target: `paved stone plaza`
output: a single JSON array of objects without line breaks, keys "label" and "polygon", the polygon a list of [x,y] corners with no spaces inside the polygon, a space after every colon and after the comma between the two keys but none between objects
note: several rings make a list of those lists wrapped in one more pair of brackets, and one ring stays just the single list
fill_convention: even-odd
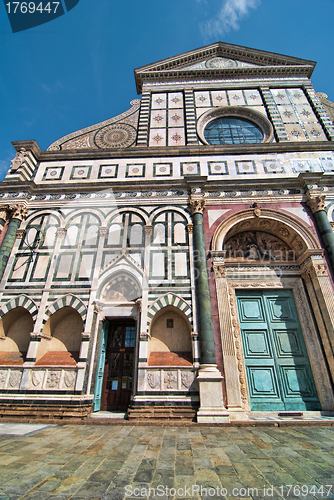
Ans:
[{"label": "paved stone plaza", "polygon": [[230,497],[234,499],[265,499],[294,498],[311,499],[334,498],[334,426],[295,426],[279,427],[259,426],[255,427],[155,426],[111,425],[74,425],[0,424],[0,500],[47,500],[87,499],[116,500],[127,498],[185,498],[217,498]]}]

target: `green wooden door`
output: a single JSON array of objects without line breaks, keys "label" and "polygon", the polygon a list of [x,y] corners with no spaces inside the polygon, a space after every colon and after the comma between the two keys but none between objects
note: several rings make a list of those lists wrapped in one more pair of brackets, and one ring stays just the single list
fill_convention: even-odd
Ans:
[{"label": "green wooden door", "polygon": [[317,410],[321,409],[296,308],[291,290],[269,290],[257,291],[237,291],[238,312],[244,352],[247,377],[251,407],[252,411],[288,411]]},{"label": "green wooden door", "polygon": [[105,365],[106,352],[109,328],[109,321],[105,320],[102,327],[100,350],[98,360],[98,364],[96,378],[93,406],[93,411],[99,411],[101,407],[102,388]]}]

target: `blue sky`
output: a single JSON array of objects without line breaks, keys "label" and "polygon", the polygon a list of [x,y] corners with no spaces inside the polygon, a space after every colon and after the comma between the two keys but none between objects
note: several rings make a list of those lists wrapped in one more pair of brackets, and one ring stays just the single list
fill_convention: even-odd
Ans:
[{"label": "blue sky", "polygon": [[35,139],[43,151],[61,136],[110,118],[128,109],[130,100],[137,97],[133,72],[135,68],[218,41],[260,49],[317,61],[312,80],[316,91],[325,92],[334,102],[334,62],[333,41],[334,0],[283,0],[277,1],[261,0],[151,0],[80,0],[77,6],[66,14],[44,25],[14,34],[11,31],[4,4],[0,6],[0,121],[1,125],[0,144],[0,180],[4,176],[15,153],[10,141]]}]

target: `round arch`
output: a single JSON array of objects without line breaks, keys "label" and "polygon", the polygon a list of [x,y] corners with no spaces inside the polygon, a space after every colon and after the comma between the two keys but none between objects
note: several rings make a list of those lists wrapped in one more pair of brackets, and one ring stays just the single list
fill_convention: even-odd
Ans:
[{"label": "round arch", "polygon": [[43,322],[43,327],[51,316],[57,311],[65,307],[69,306],[76,310],[80,315],[83,321],[86,319],[87,309],[83,302],[78,298],[71,294],[66,295],[58,299],[51,305],[48,308],[44,315]]},{"label": "round arch", "polygon": [[106,270],[106,273],[99,286],[96,295],[97,299],[106,302],[132,301],[142,296],[142,276],[140,272],[129,266],[122,264],[114,268]]},{"label": "round arch", "polygon": [[315,250],[320,253],[322,252],[320,245],[316,237],[305,226],[290,215],[270,209],[250,209],[238,212],[229,217],[218,226],[212,239],[211,248],[213,252],[221,252],[226,238],[243,231],[254,230],[259,230],[276,235],[291,247],[295,252],[297,257],[301,256],[307,250]]},{"label": "round arch", "polygon": [[153,221],[156,217],[162,213],[167,212],[174,212],[178,213],[184,217],[187,221],[187,223],[192,223],[192,220],[190,214],[186,211],[180,208],[172,206],[168,207],[162,207],[155,210],[151,213],[148,222],[151,225]]},{"label": "round arch", "polygon": [[133,213],[137,215],[142,218],[145,224],[148,224],[148,217],[146,213],[145,213],[140,209],[131,206],[131,207],[118,208],[111,213],[106,217],[105,224],[108,227],[113,218],[118,215],[125,213]]},{"label": "round arch", "polygon": [[47,210],[43,210],[35,212],[31,214],[23,221],[21,226],[19,226],[23,229],[27,229],[28,226],[32,224],[34,220],[44,216],[49,215],[53,217],[57,220],[59,227],[64,227],[65,225],[65,221],[62,215],[54,210],[50,209],[45,209]]}]

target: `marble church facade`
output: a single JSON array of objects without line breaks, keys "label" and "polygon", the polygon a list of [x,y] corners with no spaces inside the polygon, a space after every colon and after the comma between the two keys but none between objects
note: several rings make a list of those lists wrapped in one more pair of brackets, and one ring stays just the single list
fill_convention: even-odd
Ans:
[{"label": "marble church facade", "polygon": [[132,101],[130,109],[116,117],[61,138],[43,152],[35,141],[12,142],[17,152],[0,187],[0,317],[0,410],[3,415],[84,416],[98,410],[127,411],[132,419],[149,409],[181,416],[191,410],[199,422],[225,422],[248,419],[251,411],[334,411],[333,387],[334,381],[334,306],[333,295],[334,241],[332,226],[334,205],[333,106],[325,94],[315,92],[310,80],[315,62],[222,43],[217,43],[134,70],[139,98]]}]

